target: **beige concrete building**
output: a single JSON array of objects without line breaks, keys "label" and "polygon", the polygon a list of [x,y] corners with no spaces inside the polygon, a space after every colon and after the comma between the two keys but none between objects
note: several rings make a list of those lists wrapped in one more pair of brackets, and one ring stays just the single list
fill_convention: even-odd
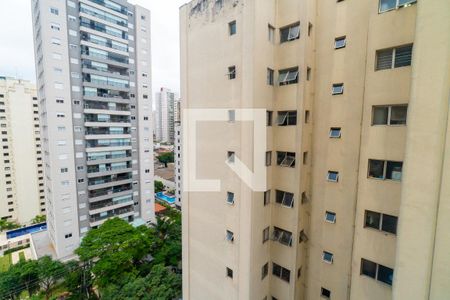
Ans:
[{"label": "beige concrete building", "polygon": [[[221,192],[202,192],[189,189],[189,181],[183,176],[183,299],[377,299],[448,299],[450,292],[450,237],[448,230],[450,211],[450,187],[448,177],[450,151],[447,143],[450,55],[450,2],[446,0],[337,0],[194,0],[180,8],[181,46],[181,91],[183,120],[188,109],[209,108],[231,110],[254,108],[267,110],[266,149],[267,192],[254,191],[241,181],[224,162],[228,157],[228,163],[237,157],[254,170],[252,129],[243,122],[209,122],[197,125],[196,162],[189,162],[183,149],[183,169],[194,163],[198,178],[221,179]],[[189,139],[190,128],[183,128],[184,141]]]},{"label": "beige concrete building", "polygon": [[0,131],[1,136],[0,183],[0,218],[24,224],[28,223],[38,215],[45,214],[45,198],[39,122],[38,102],[35,85],[27,81],[6,77],[0,77]]}]

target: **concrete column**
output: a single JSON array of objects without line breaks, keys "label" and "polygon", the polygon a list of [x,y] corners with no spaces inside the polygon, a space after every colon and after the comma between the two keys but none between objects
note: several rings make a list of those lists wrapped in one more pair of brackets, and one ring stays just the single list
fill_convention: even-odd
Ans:
[{"label": "concrete column", "polygon": [[[447,183],[442,181],[443,167],[445,155],[449,105],[450,7],[450,2],[446,0],[418,1],[415,41],[413,51],[411,97],[408,112],[407,142],[403,175],[401,203],[398,230],[398,236],[393,289],[393,299],[397,300],[410,299],[444,299],[437,297],[430,297],[430,289],[432,277],[435,247],[436,225],[438,221],[438,209],[443,210],[445,206],[440,207],[441,191],[441,185]],[[435,280],[441,280],[438,274]],[[447,257],[449,247],[447,243]],[[448,242],[448,229],[446,233]]]}]

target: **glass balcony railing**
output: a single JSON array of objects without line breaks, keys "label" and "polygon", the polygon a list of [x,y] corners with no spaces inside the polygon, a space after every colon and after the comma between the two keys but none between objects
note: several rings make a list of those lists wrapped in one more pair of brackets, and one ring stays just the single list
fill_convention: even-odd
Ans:
[{"label": "glass balcony railing", "polygon": [[111,175],[103,176],[88,179],[88,186],[92,186],[109,183],[113,182],[126,180],[131,179],[132,179],[132,173],[128,172],[127,173],[123,173]]},{"label": "glass balcony railing", "polygon": [[107,219],[108,218],[109,218],[120,215],[133,212],[134,210],[133,203],[130,203],[130,206],[128,207],[116,209],[112,210],[107,212],[101,213],[91,216],[90,221],[91,222],[95,222]]}]

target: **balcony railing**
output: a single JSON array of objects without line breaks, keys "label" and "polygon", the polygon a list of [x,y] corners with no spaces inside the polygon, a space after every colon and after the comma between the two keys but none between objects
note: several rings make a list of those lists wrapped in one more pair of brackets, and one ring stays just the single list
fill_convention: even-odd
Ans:
[{"label": "balcony railing", "polygon": [[134,203],[130,203],[130,206],[128,207],[116,209],[103,213],[97,214],[93,216],[90,217],[90,222],[95,222],[107,219],[108,218],[109,218],[120,215],[133,212],[134,211],[133,204]]}]

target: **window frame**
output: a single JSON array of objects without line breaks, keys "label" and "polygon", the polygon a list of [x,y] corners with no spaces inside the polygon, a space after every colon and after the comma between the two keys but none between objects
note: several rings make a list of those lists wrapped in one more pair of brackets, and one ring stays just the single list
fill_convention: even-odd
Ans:
[{"label": "window frame", "polygon": [[[300,38],[300,22],[295,22],[295,23],[282,27],[279,29],[280,33],[280,44],[286,43],[289,42],[294,41]],[[287,29],[287,33],[285,41],[284,39],[284,34]],[[292,32],[292,36],[291,34]]]},{"label": "window frame", "polygon": [[[364,228],[371,229],[383,232],[387,234],[397,235],[398,219],[398,217],[393,215],[385,214],[383,213],[370,210],[365,210],[364,215]],[[385,222],[385,218],[395,218],[395,226],[393,231],[387,231],[385,225],[384,227]],[[378,226],[370,226],[370,223],[367,222],[367,218],[370,214],[374,214],[378,215]]]},{"label": "window frame", "polygon": [[[326,251],[323,251],[322,254],[322,261],[329,264],[333,264],[334,260],[334,254],[330,252]],[[328,256],[331,258],[328,260],[324,257]]]},{"label": "window frame", "polygon": [[[411,66],[412,62],[412,57],[414,45],[414,43],[407,43],[409,44],[405,44],[393,47],[380,49],[376,50],[375,57],[375,67],[374,65],[375,72],[379,71],[395,69],[398,68]],[[402,48],[406,48],[407,47],[411,47],[411,57],[408,65],[406,65],[396,66],[396,65],[397,56],[396,58],[397,50]],[[382,52],[388,52],[386,51],[390,51],[391,55],[391,59],[390,66],[389,68],[378,68],[378,62],[379,54]]]},{"label": "window frame", "polygon": [[295,110],[290,110],[288,111],[278,111],[277,114],[277,125],[280,126],[296,126],[297,124],[297,111]]},{"label": "window frame", "polygon": [[[371,126],[405,126],[407,125],[408,111],[408,104],[394,104],[392,105],[373,105],[372,108],[372,115]],[[402,108],[405,107],[406,109],[406,116],[404,122],[405,123],[393,124],[392,123],[392,109],[395,108]],[[376,124],[374,123],[375,117],[375,110],[378,109],[384,109],[382,108],[387,108],[386,124]]]},{"label": "window frame", "polygon": [[[227,204],[232,205],[234,205],[235,201],[234,193],[232,192],[227,191],[227,198],[226,200]],[[231,202],[230,200],[231,198]]]},{"label": "window frame", "polygon": [[[400,182],[402,181],[403,167],[403,161],[384,160],[380,159],[368,159],[367,176],[367,178],[371,179],[382,180],[388,180],[396,182]],[[402,168],[401,172],[400,177],[399,179],[393,179],[391,173],[391,178],[388,178],[388,169],[389,163],[401,163],[401,168]],[[373,176],[370,175],[371,171],[371,162],[374,161],[379,161],[383,162],[383,173],[381,178]]]},{"label": "window frame", "polygon": [[265,166],[267,167],[272,165],[272,151],[266,151],[265,156]]},{"label": "window frame", "polygon": [[[284,167],[295,168],[296,160],[296,154],[295,152],[281,151],[277,151],[277,166]],[[285,157],[280,160],[280,155],[281,155]],[[291,163],[290,161],[289,163],[289,159],[292,159]]]},{"label": "window frame", "polygon": [[[334,48],[336,50],[341,49],[346,47],[346,36],[335,37]],[[339,42],[343,42],[343,44],[338,44]]]},{"label": "window frame", "polygon": [[[294,67],[292,68],[282,69],[278,71],[278,86],[282,86],[294,84],[297,84],[299,80],[299,71],[298,67]],[[294,77],[294,78],[288,81],[288,79],[291,75],[292,72]],[[280,79],[283,78],[282,80]]]},{"label": "window frame", "polygon": [[[344,83],[333,83],[332,86],[332,94],[333,96],[337,95],[341,95],[344,94]],[[336,88],[340,88],[340,90],[336,91],[335,90]]]},{"label": "window frame", "polygon": [[[329,133],[329,137],[332,138],[336,139],[341,138],[341,127],[331,127]],[[339,132],[339,136],[333,135],[333,131],[334,132],[337,131]]]},{"label": "window frame", "polygon": [[237,25],[236,20],[234,20],[228,23],[228,30],[229,36],[232,36],[237,34]]},{"label": "window frame", "polygon": [[[295,198],[294,197],[294,193],[292,193],[280,190],[275,190],[275,195],[276,193],[275,199],[275,203],[277,203],[284,207],[288,208],[292,208],[294,205]],[[281,201],[277,201],[279,200],[279,197],[278,196],[282,194]],[[286,199],[286,194],[289,197],[287,198]]]},{"label": "window frame", "polygon": [[[327,211],[325,213],[325,221],[329,223],[334,224],[336,223],[336,214],[335,212]],[[334,218],[330,219],[328,218],[328,216],[332,216]]]},{"label": "window frame", "polygon": [[274,241],[275,241],[283,245],[290,247],[292,247],[293,241],[293,233],[279,227],[274,226],[273,228],[271,240]]},{"label": "window frame", "polygon": [[227,76],[229,80],[237,79],[236,78],[237,76],[236,67],[235,65],[228,67],[228,71]]},{"label": "window frame", "polygon": [[[291,271],[288,269],[274,262],[272,262],[272,275],[273,275],[284,281],[288,283],[290,283],[290,279]],[[278,271],[279,269],[279,273]]]},{"label": "window frame", "polygon": [[[339,182],[339,172],[337,171],[328,170],[327,175],[327,181],[330,182]],[[330,176],[330,174],[335,174],[336,176],[336,178],[335,179],[331,179]]]},{"label": "window frame", "polygon": [[[361,258],[360,265],[360,276],[365,276],[374,280],[390,286],[392,286],[393,283],[394,269],[383,265],[364,258]],[[367,262],[366,263],[375,265],[375,273],[373,277],[371,274],[363,273],[363,262]],[[380,279],[380,269],[386,269],[386,271],[391,271],[392,273],[390,282]]]},{"label": "window frame", "polygon": [[408,2],[403,4],[399,5],[399,1],[401,0],[396,0],[396,3],[394,7],[383,10],[381,10],[381,1],[383,0],[379,0],[378,8],[378,12],[379,14],[394,10],[400,9],[401,8],[410,6],[417,3],[417,0],[408,0]]}]

